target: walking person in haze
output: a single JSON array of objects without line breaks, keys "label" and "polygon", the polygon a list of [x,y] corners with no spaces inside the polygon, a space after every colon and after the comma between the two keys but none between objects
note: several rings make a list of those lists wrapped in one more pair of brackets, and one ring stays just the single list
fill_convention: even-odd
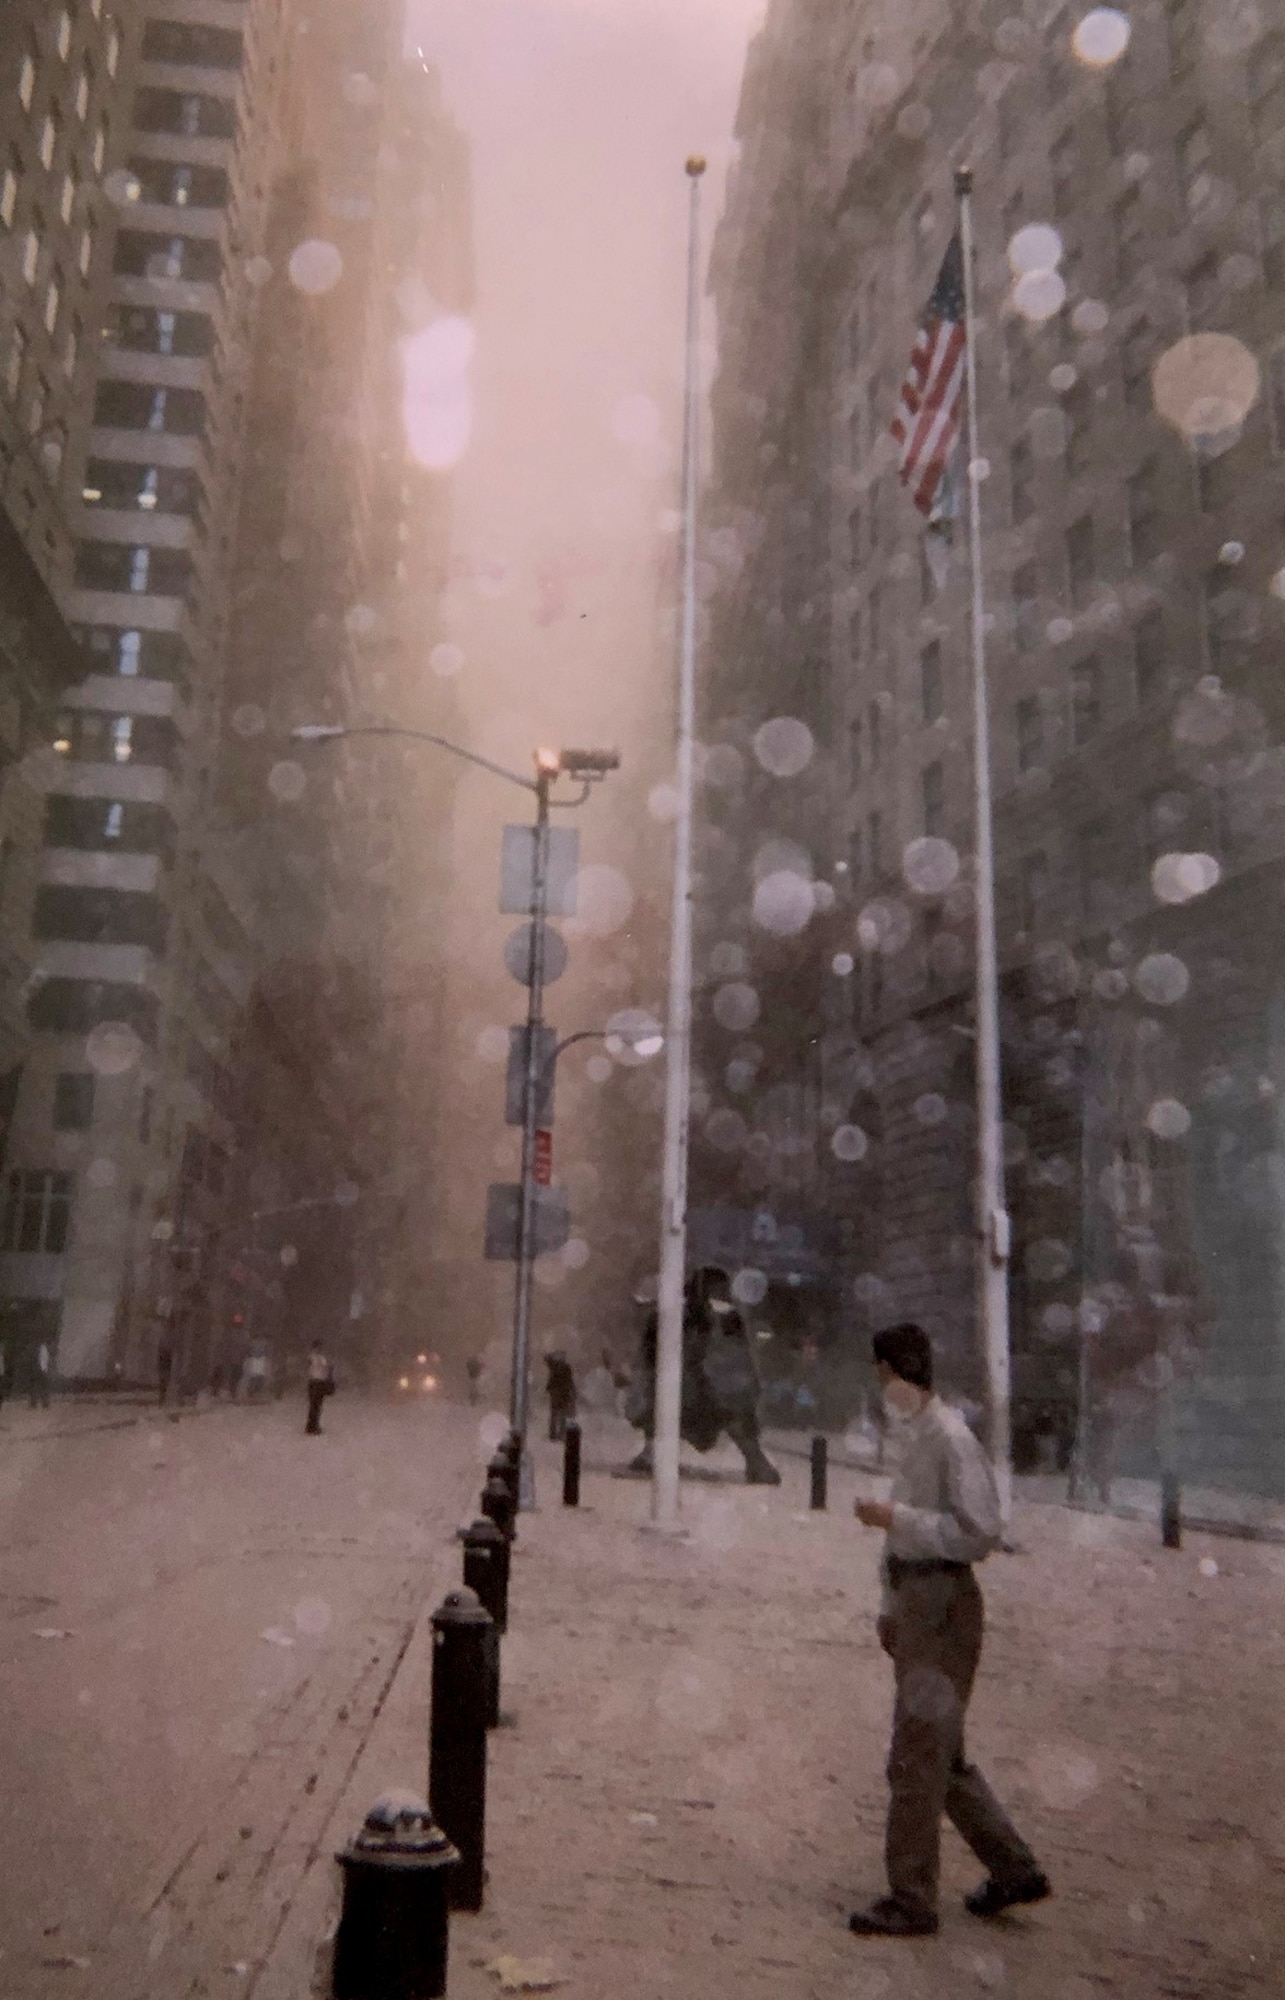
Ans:
[{"label": "walking person in haze", "polygon": [[320,1417],[323,1404],[334,1387],[333,1368],[319,1341],[314,1341],[309,1353],[307,1373],[307,1420],[305,1428],[306,1435],[321,1435]]},{"label": "walking person in haze", "polygon": [[972,1568],[999,1545],[1003,1523],[991,1464],[962,1416],[933,1395],[932,1346],[923,1328],[905,1322],[876,1335],[872,1348],[891,1428],[895,1470],[889,1502],[856,1501],[854,1511],[864,1526],[886,1529],[879,1639],[894,1665],[896,1693],[890,1757],[886,1857],[890,1894],[850,1916],[850,1928],[860,1936],[922,1936],[936,1932],[941,1817],[944,1812],[988,1871],[987,1880],[964,1900],[968,1912],[984,1919],[1049,1896],[1050,1884],[980,1772],[965,1757],[964,1720],[983,1641],[983,1602]]}]

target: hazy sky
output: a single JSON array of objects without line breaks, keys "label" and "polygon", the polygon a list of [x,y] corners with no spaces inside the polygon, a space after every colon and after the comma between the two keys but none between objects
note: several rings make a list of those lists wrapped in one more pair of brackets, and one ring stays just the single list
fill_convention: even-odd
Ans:
[{"label": "hazy sky", "polygon": [[[761,12],[761,0],[408,0],[408,36],[442,72],[446,102],[472,144],[477,285],[473,439],[454,479],[456,576],[447,616],[459,666],[448,687],[460,710],[450,720],[474,747],[525,769],[537,742],[618,745],[625,768],[579,816],[585,862],[617,868],[636,894],[665,889],[669,832],[647,816],[647,790],[666,773],[677,660],[661,614],[678,488],[689,153],[707,154],[706,234],[717,216],[746,45]],[[447,923],[451,941],[451,1128],[460,1134],[460,1157],[452,1163],[450,1257],[459,1259],[470,1309],[478,1293],[480,1219],[486,1180],[514,1175],[514,1141],[497,1122],[502,1077],[477,1052],[522,1011],[522,992],[498,967],[511,920],[496,914],[495,887],[501,823],[525,813],[520,797],[484,775],[464,774],[460,786]],[[591,982],[610,941],[573,943],[571,970],[550,1004],[558,1023],[582,1026],[603,1003]],[[558,1179],[590,1139],[576,1096],[591,1087],[569,1058],[559,1088]],[[663,1002],[665,967],[660,955],[639,992],[620,992],[615,1004]],[[494,1332],[503,1333],[509,1274],[495,1267]]]}]

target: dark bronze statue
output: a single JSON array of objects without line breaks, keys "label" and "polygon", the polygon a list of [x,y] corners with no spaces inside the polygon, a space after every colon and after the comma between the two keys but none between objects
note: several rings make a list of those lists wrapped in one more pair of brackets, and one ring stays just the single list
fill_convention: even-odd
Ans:
[{"label": "dark bronze statue", "polygon": [[[709,1451],[725,1431],[744,1456],[747,1484],[779,1485],[781,1476],[762,1451],[758,1418],[758,1380],[745,1324],[732,1303],[727,1273],[709,1266],[693,1274],[686,1287],[684,1304],[681,1433],[683,1440],[702,1453]],[[648,1317],[642,1338],[638,1374],[626,1414],[647,1440],[629,1470],[651,1472],[659,1315],[654,1310]]]}]

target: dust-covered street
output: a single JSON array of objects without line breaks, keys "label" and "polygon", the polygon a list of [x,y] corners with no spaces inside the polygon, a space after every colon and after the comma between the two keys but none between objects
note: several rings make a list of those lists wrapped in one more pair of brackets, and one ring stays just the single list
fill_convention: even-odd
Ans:
[{"label": "dust-covered street", "polygon": [[[936,1940],[867,1942],[848,1935],[845,1915],[880,1879],[891,1675],[873,1636],[879,1539],[852,1521],[852,1496],[879,1490],[873,1475],[833,1470],[828,1512],[808,1513],[806,1465],[785,1457],[780,1490],[749,1489],[719,1453],[683,1488],[684,1540],[644,1535],[648,1487],[608,1476],[633,1441],[626,1425],[590,1420],[581,1510],[561,1508],[555,1449],[537,1451],[537,1512],[521,1517],[503,1669],[504,1726],[491,1737],[486,1908],[452,1920],[451,1994],[469,2000],[500,1991],[493,1961],[510,1958],[583,2000],[700,2000],[712,1993],[921,2000],[944,1989],[1054,2000],[1270,1994],[1278,1990],[1285,1838],[1281,1547],[1189,1535],[1180,1553],[1162,1551],[1154,1526],[1019,1502],[1016,1553],[983,1567],[990,1625],[970,1743],[1055,1880],[1053,1901],[989,1927],[959,1909],[978,1866],[946,1835],[942,1928]],[[4,1421],[3,1696],[11,1771],[0,1834],[0,1992],[9,2000],[82,1993],[137,2000],[238,1993],[276,2000],[325,1989],[339,1875],[331,1857],[385,1787],[424,1787],[429,1614],[460,1575],[455,1526],[473,1510],[486,1451],[478,1410],[442,1405],[396,1410],[339,1398],[321,1440],[306,1439],[294,1403],[180,1415],[7,1412]]]}]

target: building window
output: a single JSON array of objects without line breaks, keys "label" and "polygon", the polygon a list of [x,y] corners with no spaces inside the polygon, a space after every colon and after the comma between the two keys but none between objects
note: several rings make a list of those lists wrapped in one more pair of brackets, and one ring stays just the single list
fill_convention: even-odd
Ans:
[{"label": "building window", "polygon": [[1173,82],[1181,84],[1189,80],[1197,59],[1201,30],[1197,0],[1177,0],[1169,9],[1167,28],[1169,72]]},{"label": "building window", "polygon": [[1110,898],[1109,831],[1105,819],[1096,818],[1080,826],[1077,838],[1081,911],[1085,920],[1092,923],[1105,917]]},{"label": "building window", "polygon": [[1018,772],[1024,774],[1040,765],[1043,751],[1043,715],[1038,697],[1028,696],[1018,700],[1015,706],[1017,764]]},{"label": "building window", "polygon": [[51,109],[42,120],[38,151],[41,164],[47,171],[52,169],[58,138],[58,124],[54,113]]},{"label": "building window", "polygon": [[36,61],[32,50],[27,50],[23,56],[19,71],[18,92],[20,102],[24,110],[29,112],[33,101],[36,78]]},{"label": "building window", "polygon": [[29,285],[34,284],[38,269],[41,246],[41,239],[38,220],[27,232],[25,237],[22,264],[23,277]]},{"label": "building window", "polygon": [[882,710],[877,699],[870,704],[868,711],[868,736],[871,770],[876,771],[880,768],[883,745]]},{"label": "building window", "polygon": [[1217,315],[1221,299],[1221,287],[1219,261],[1217,253],[1211,253],[1199,261],[1187,274],[1185,282],[1187,298],[1187,313],[1190,326],[1199,329],[1207,326]]},{"label": "building window", "polygon": [[856,717],[850,725],[850,770],[854,780],[859,780],[862,774],[863,754],[863,726],[861,717]]},{"label": "building window", "polygon": [[1078,605],[1085,601],[1094,584],[1096,565],[1094,531],[1092,517],[1085,515],[1071,525],[1066,536],[1068,578],[1072,603]]},{"label": "building window", "polygon": [[1081,382],[1076,384],[1064,399],[1066,451],[1066,463],[1068,475],[1074,478],[1086,471],[1089,465],[1092,406],[1090,392],[1086,384]]},{"label": "building window", "polygon": [[65,7],[60,10],[57,29],[56,44],[58,55],[65,62],[68,58],[71,50],[73,29],[70,11]]},{"label": "building window", "polygon": [[1073,131],[1067,130],[1053,145],[1050,152],[1050,168],[1055,210],[1058,215],[1063,217],[1071,213],[1076,205],[1076,147]]},{"label": "building window", "polygon": [[1198,207],[1208,187],[1208,170],[1211,154],[1208,130],[1202,120],[1196,120],[1179,135],[1176,142],[1179,175],[1189,210]]},{"label": "building window", "polygon": [[49,387],[43,376],[38,376],[32,391],[27,416],[27,427],[30,435],[34,438],[43,429],[49,394]]},{"label": "building window", "polygon": [[[1270,189],[1259,198],[1258,209],[1260,251],[1265,281],[1270,286],[1277,289],[1285,287],[1285,193],[1277,189]],[[1285,101],[1281,110],[1285,117]]]},{"label": "building window", "polygon": [[1083,747],[1100,732],[1102,721],[1102,679],[1100,665],[1095,658],[1080,663],[1073,669],[1071,679],[1071,711],[1073,744],[1077,748]]},{"label": "building window", "polygon": [[1041,850],[1025,856],[1021,864],[1019,921],[1022,931],[1028,936],[1038,936],[1046,917],[1050,884],[1050,869],[1047,855]]},{"label": "building window", "polygon": [[869,814],[867,825],[867,855],[868,865],[872,878],[877,879],[881,873],[883,862],[882,817],[880,812],[876,810]]},{"label": "building window", "polygon": [[0,181],[0,220],[6,228],[11,228],[15,217],[19,185],[19,170],[15,156],[5,168]]},{"label": "building window", "polygon": [[59,208],[61,220],[66,225],[71,224],[78,188],[75,172],[69,171],[63,177]]},{"label": "building window", "polygon": [[1146,705],[1162,691],[1167,681],[1166,637],[1163,614],[1158,607],[1146,612],[1134,631],[1134,674],[1136,699],[1140,705]]},{"label": "building window", "polygon": [[78,254],[78,266],[82,276],[88,276],[93,258],[95,235],[94,226],[91,220],[81,233]]},{"label": "building window", "polygon": [[1285,452],[1285,345],[1277,348],[1267,358],[1267,398],[1269,418],[1274,449],[1278,452]]},{"label": "building window", "polygon": [[1013,626],[1016,643],[1020,648],[1028,648],[1037,644],[1039,636],[1039,572],[1035,563],[1025,563],[1014,573],[1012,580],[1013,610]]},{"label": "building window", "polygon": [[113,24],[108,31],[106,46],[106,65],[109,76],[114,78],[117,73],[120,51],[120,38],[118,30]]},{"label": "building window", "polygon": [[944,712],[942,653],[940,641],[934,640],[923,649],[920,660],[922,709],[923,721],[928,724],[936,722]]},{"label": "building window", "polygon": [[5,1250],[22,1254],[60,1254],[65,1249],[69,1227],[71,1198],[71,1175],[42,1169],[10,1172],[2,1238]]},{"label": "building window", "polygon": [[15,400],[20,387],[28,344],[26,335],[21,326],[15,325],[12,331],[5,371],[5,389],[10,400]]},{"label": "building window", "polygon": [[104,120],[99,125],[95,135],[92,158],[95,173],[101,174],[105,164],[107,145],[107,128]]},{"label": "building window", "polygon": [[1121,346],[1122,387],[1126,405],[1133,410],[1143,410],[1148,406],[1150,398],[1151,357],[1154,350],[1154,336],[1149,323],[1143,321],[1130,330]]},{"label": "building window", "polygon": [[44,315],[44,322],[47,330],[51,335],[55,331],[61,306],[62,292],[62,275],[56,268],[50,278],[46,292]]},{"label": "building window", "polygon": [[1156,498],[1156,461],[1148,460],[1128,481],[1127,489],[1129,532],[1132,560],[1135,565],[1151,560],[1161,552],[1161,527]]},{"label": "building window", "polygon": [[1116,268],[1118,281],[1125,285],[1136,276],[1143,258],[1146,234],[1144,225],[1143,204],[1140,188],[1136,185],[1129,188],[1116,203],[1113,212],[1114,233],[1116,244]]},{"label": "building window", "polygon": [[935,761],[924,768],[922,775],[922,796],[924,833],[937,838],[943,833],[945,821],[945,775],[943,763]]},{"label": "building window", "polygon": [[60,1131],[87,1131],[92,1124],[94,1107],[95,1078],[92,1072],[80,1073],[67,1072],[59,1075],[55,1080],[53,1119],[53,1129]]},{"label": "building window", "polygon": [[70,379],[75,375],[82,333],[82,324],[79,318],[75,318],[65,337],[63,357],[64,374]]},{"label": "building window", "polygon": [[1011,518],[1014,525],[1019,525],[1030,516],[1034,508],[1034,473],[1033,456],[1030,444],[1026,439],[1021,439],[1014,445],[1010,458],[1011,502]]},{"label": "building window", "polygon": [[75,109],[77,118],[82,122],[87,118],[92,87],[92,71],[87,59],[78,76],[75,95]]}]

